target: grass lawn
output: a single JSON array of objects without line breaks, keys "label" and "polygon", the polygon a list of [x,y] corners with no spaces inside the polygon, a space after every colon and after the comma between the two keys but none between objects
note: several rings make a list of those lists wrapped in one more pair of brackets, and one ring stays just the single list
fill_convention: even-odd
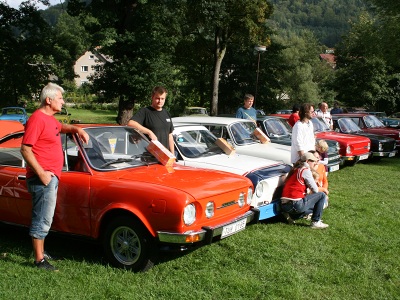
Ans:
[{"label": "grass lawn", "polygon": [[103,110],[92,110],[82,109],[72,108],[68,108],[68,113],[72,114],[71,115],[71,120],[80,120],[81,123],[99,123],[112,124],[116,124],[117,111]]},{"label": "grass lawn", "polygon": [[380,299],[400,299],[400,265],[399,260],[400,238],[399,232],[400,206],[399,176],[400,172],[400,156],[344,168],[329,175],[330,205],[324,213],[323,220],[331,226],[324,230],[309,229],[307,221],[302,220],[293,226],[283,223],[279,218],[247,227],[244,231],[218,242],[187,253],[162,253],[160,261],[147,273],[134,273],[106,266],[100,247],[93,243],[51,233],[46,240],[46,249],[54,255],[64,256],[65,260],[53,263],[61,270],[57,273],[45,272],[32,267],[32,250],[27,230],[6,225],[0,225],[0,299],[203,299]]}]

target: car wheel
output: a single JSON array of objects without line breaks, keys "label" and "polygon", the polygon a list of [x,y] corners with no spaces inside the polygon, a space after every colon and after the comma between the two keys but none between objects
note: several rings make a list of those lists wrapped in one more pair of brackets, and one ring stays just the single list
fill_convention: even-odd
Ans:
[{"label": "car wheel", "polygon": [[124,216],[113,220],[109,223],[105,231],[103,243],[106,256],[109,262],[114,266],[119,268],[128,269],[136,272],[141,271],[146,271],[153,266],[154,240],[142,224],[131,217]]}]

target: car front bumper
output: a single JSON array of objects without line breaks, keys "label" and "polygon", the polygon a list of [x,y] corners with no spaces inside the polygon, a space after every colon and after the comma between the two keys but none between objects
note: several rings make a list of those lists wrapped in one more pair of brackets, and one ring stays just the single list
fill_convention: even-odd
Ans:
[{"label": "car front bumper", "polygon": [[373,152],[372,156],[377,157],[395,157],[398,151],[396,150],[392,151],[386,152]]},{"label": "car front bumper", "polygon": [[157,231],[158,238],[161,243],[176,244],[184,245],[193,244],[197,243],[202,242],[202,244],[211,244],[214,237],[218,237],[218,236],[222,238],[227,237],[245,229],[246,225],[252,223],[258,222],[260,213],[257,208],[253,208],[244,214],[244,215],[237,217],[229,222],[219,225],[215,227],[203,227],[202,230],[183,233],[177,233],[161,231]]}]

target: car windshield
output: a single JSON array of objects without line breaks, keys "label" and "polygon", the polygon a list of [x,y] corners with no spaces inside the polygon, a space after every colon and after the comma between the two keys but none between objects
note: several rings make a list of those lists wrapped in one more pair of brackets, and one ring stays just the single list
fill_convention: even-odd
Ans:
[{"label": "car windshield", "polygon": [[372,115],[367,115],[363,117],[366,125],[366,127],[370,128],[385,127],[385,126],[376,116]]},{"label": "car windshield", "polygon": [[195,114],[202,114],[207,115],[207,110],[204,108],[186,108],[185,113],[186,114],[190,115]]},{"label": "car windshield", "polygon": [[[103,170],[112,170],[126,168],[154,163],[159,163],[146,149],[149,143],[144,137],[135,130],[133,128],[121,126],[110,126],[108,127],[100,127],[86,128],[84,129],[90,137],[89,143],[83,145],[86,156],[91,166],[96,169]],[[68,147],[67,152],[68,155],[78,155],[76,146]]]},{"label": "car windshield", "polygon": [[280,118],[271,118],[263,121],[265,130],[266,130],[268,136],[273,137],[291,136],[291,128],[289,124],[284,120]]},{"label": "car windshield", "polygon": [[238,145],[243,145],[256,143],[259,141],[255,135],[253,134],[256,128],[256,127],[255,123],[251,122],[237,122],[230,125],[229,128],[231,139],[233,139],[234,140],[232,141]]},{"label": "car windshield", "polygon": [[24,114],[24,111],[22,109],[16,108],[5,108],[2,110],[2,114],[5,115],[20,115]]},{"label": "car windshield", "polygon": [[321,118],[315,117],[316,118],[312,118],[311,120],[313,124],[314,130],[314,132],[325,132],[330,131],[330,130],[326,124]]},{"label": "car windshield", "polygon": [[218,147],[215,143],[217,139],[212,133],[207,130],[195,129],[191,130],[182,131],[174,135],[174,139],[178,149],[181,154],[186,157],[191,158],[195,158],[203,156],[208,156],[222,153],[222,149]]},{"label": "car windshield", "polygon": [[353,133],[362,131],[360,127],[356,124],[349,118],[342,118],[338,120],[338,125],[340,128],[341,132],[346,133]]}]

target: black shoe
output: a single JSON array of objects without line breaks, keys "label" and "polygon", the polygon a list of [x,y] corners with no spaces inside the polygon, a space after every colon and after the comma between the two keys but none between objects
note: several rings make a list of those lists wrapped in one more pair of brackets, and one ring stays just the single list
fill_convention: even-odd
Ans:
[{"label": "black shoe", "polygon": [[42,260],[38,262],[34,261],[34,264],[37,268],[42,269],[49,271],[58,272],[59,270],[48,262],[45,257]]},{"label": "black shoe", "polygon": [[49,253],[45,251],[43,254],[45,259],[51,261],[59,261],[64,259],[64,258],[51,255]]}]

